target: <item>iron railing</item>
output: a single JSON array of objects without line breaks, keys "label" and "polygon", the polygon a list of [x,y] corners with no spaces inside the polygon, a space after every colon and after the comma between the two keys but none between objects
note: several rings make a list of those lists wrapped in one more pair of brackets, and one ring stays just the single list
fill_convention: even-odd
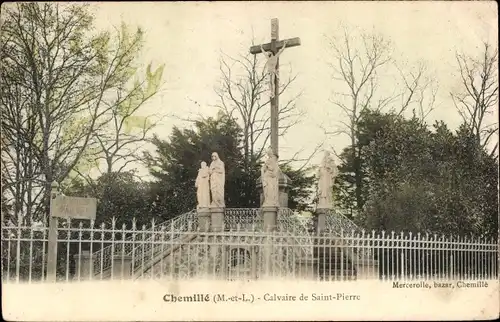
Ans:
[{"label": "iron railing", "polygon": [[[128,230],[123,227],[95,227],[79,223],[75,225],[62,219],[58,228],[57,279],[62,281],[96,279],[152,278],[161,277],[176,279],[183,279],[202,276],[219,279],[240,279],[287,278],[325,280],[370,279],[397,281],[427,279],[450,280],[469,280],[498,279],[498,242],[494,239],[416,234],[373,232],[369,234],[341,230],[338,234],[316,235],[304,234],[304,227],[293,223],[293,216],[280,220],[283,229],[268,233],[259,230],[237,229],[225,232],[201,232],[190,229],[186,219],[176,226],[176,219],[170,222],[171,227]],[[19,226],[2,226],[2,280],[7,281],[36,281],[45,280],[46,273],[47,227]],[[102,243],[103,239],[114,244],[113,249],[117,249],[110,261],[89,251],[91,243]],[[109,274],[96,275],[94,268],[109,267]],[[313,250],[304,256],[304,249]]]},{"label": "iron railing", "polygon": [[[93,253],[94,262],[93,267],[93,271],[102,278],[110,274],[111,263],[113,256],[120,255],[132,256],[141,252],[145,254],[151,251],[154,255],[155,251],[151,247],[150,238],[153,238],[157,235],[153,233],[147,235],[134,233],[138,230],[134,220],[132,223],[132,230],[122,230],[117,231],[122,234],[122,239],[128,235],[127,240],[133,243],[115,243],[115,239],[116,233],[113,231],[109,240],[110,245],[103,248]],[[146,226],[143,224],[141,231],[161,232],[169,229],[175,232],[180,232],[193,229],[196,225],[196,211],[192,210],[188,212],[161,223],[157,225],[153,219],[151,223],[151,228],[146,230]],[[142,238],[142,243],[138,246],[134,246],[133,242],[136,238]],[[114,231],[116,226],[114,221],[112,221],[112,227]],[[137,267],[141,263],[134,261],[133,264]],[[168,235],[172,237],[176,236]],[[135,258],[141,258],[137,256]]]}]

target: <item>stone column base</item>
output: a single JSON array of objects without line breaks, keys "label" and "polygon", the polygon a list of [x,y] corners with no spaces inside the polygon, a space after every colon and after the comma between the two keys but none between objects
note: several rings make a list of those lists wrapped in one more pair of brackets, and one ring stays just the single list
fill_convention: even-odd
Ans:
[{"label": "stone column base", "polygon": [[355,262],[356,266],[357,278],[358,280],[362,279],[367,280],[378,280],[379,278],[379,261],[370,259],[366,259],[362,260],[360,259]]},{"label": "stone column base", "polygon": [[211,216],[211,231],[217,232],[224,231],[224,208],[220,207],[212,207],[210,208]]},{"label": "stone column base", "polygon": [[323,233],[323,232],[326,228],[326,217],[330,209],[328,208],[317,208],[316,224],[316,233],[319,234]]},{"label": "stone column base", "polygon": [[74,279],[77,280],[86,280],[90,278],[90,277],[93,273],[93,267],[92,254],[90,254],[90,251],[83,251],[79,254],[72,255],[76,263]]},{"label": "stone column base", "polygon": [[113,258],[113,262],[112,275],[113,279],[127,279],[131,277],[132,273],[132,256],[128,255],[114,255]]},{"label": "stone column base", "polygon": [[273,231],[276,229],[277,221],[277,215],[279,207],[277,206],[263,206],[262,208],[263,224],[263,228],[265,232],[268,232]]},{"label": "stone column base", "polygon": [[197,209],[198,221],[198,230],[202,231],[203,232],[207,232],[210,230],[211,220],[211,212],[209,208],[199,208]]}]

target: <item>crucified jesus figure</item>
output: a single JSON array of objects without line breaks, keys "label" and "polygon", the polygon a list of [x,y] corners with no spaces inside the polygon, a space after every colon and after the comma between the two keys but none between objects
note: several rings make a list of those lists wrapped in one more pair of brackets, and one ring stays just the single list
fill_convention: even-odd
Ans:
[{"label": "crucified jesus figure", "polygon": [[286,42],[285,40],[283,46],[275,55],[271,52],[266,52],[264,49],[262,45],[260,45],[261,49],[261,52],[266,55],[267,59],[266,63],[265,68],[270,77],[270,85],[271,97],[272,99],[275,95],[275,79],[279,80],[278,69],[277,71],[278,59],[279,57],[285,49],[286,47]]}]

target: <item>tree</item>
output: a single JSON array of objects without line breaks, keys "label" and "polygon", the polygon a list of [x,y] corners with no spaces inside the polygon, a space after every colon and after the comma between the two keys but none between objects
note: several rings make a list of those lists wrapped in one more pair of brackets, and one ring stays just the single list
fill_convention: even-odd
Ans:
[{"label": "tree", "polygon": [[[144,104],[157,94],[160,86],[163,72],[163,65],[152,71],[151,64],[147,66],[145,80],[133,79],[132,88],[116,88],[116,98],[109,106],[109,111],[106,116],[108,120],[105,125],[93,134],[89,146],[88,152],[75,169],[79,176],[83,177],[89,184],[93,184],[93,178],[88,170],[98,169],[102,174],[119,173],[132,163],[141,161],[143,143],[149,140],[148,136],[157,124],[157,120],[151,120],[155,115],[141,116],[137,114]],[[122,26],[122,33],[126,41],[128,32],[126,26]],[[101,161],[105,164],[104,171],[100,171]],[[130,74],[130,78],[138,76],[135,71]]]},{"label": "tree", "polygon": [[[332,61],[330,65],[333,72],[333,78],[336,83],[336,87],[343,90],[335,91],[332,100],[333,105],[346,117],[347,121],[339,121],[340,126],[332,131],[325,129],[326,135],[347,135],[350,140],[350,170],[353,174],[353,178],[344,178],[344,190],[354,190],[352,213],[361,211],[365,201],[363,197],[363,175],[360,162],[361,147],[357,141],[358,123],[364,111],[371,110],[376,111],[387,110],[402,116],[413,105],[413,114],[419,114],[423,120],[432,110],[435,99],[436,91],[433,80],[426,75],[426,66],[421,63],[415,68],[404,71],[393,57],[393,52],[392,44],[377,33],[355,32],[344,27],[341,37],[330,37],[330,46],[332,50]],[[384,74],[392,73],[399,76],[393,81],[400,86],[395,86],[393,93],[387,94],[380,90]],[[360,42],[356,43],[357,38]]]},{"label": "tree", "polygon": [[[115,39],[110,32],[95,33],[92,28],[93,18],[87,6],[78,4],[62,5],[50,3],[17,3],[15,7],[5,8],[1,39],[1,59],[2,63],[1,82],[2,127],[11,143],[9,157],[1,162],[13,173],[9,178],[9,190],[16,200],[26,200],[25,193],[35,193],[38,197],[28,198],[29,211],[38,215],[47,213],[51,182],[64,180],[78,166],[81,160],[93,152],[89,149],[94,134],[109,124],[109,116],[117,102],[116,97],[127,98],[134,97],[134,89],[127,91],[127,85],[134,72],[134,61],[141,47],[143,32],[138,28],[132,35],[124,28],[118,30]],[[21,213],[23,209],[16,208],[16,213]],[[29,186],[20,184],[25,181],[29,182]]]},{"label": "tree", "polygon": [[[210,163],[212,152],[216,152],[225,164],[226,177],[225,192],[226,207],[248,207],[258,200],[257,195],[253,196],[248,194],[256,192],[245,190],[252,186],[242,180],[251,180],[253,176],[245,172],[243,166],[243,159],[240,148],[241,144],[241,129],[233,119],[223,113],[219,113],[218,117],[196,120],[193,129],[184,129],[174,128],[168,141],[162,140],[155,136],[152,143],[157,147],[155,155],[146,152],[146,158],[150,172],[156,179],[152,187],[155,198],[155,214],[161,214],[164,220],[196,208],[196,191],[194,185],[198,170],[202,161]],[[254,180],[251,184],[255,186]]]},{"label": "tree", "polygon": [[406,119],[398,114],[372,112],[364,112],[358,124],[359,134],[358,140],[363,144],[361,158],[366,190],[364,190],[365,206],[357,221],[367,229],[421,232],[435,234],[474,234],[480,236],[495,236],[498,228],[497,173],[498,163],[483,150],[478,158],[472,153],[476,150],[474,136],[466,125],[462,125],[456,133],[452,133],[443,122],[435,122],[432,132],[419,118]]},{"label": "tree", "polygon": [[[456,58],[460,79],[460,87],[450,93],[456,108],[460,114],[476,141],[476,145],[481,149],[488,146],[492,138],[498,131],[498,122],[488,122],[487,117],[494,113],[498,108],[498,50],[487,43],[483,43],[483,51],[479,57],[468,56],[463,53],[456,53]],[[491,151],[491,155],[495,155],[498,147],[498,141],[494,144]]]},{"label": "tree", "polygon": [[[242,138],[242,130],[233,118],[221,111],[216,118],[209,118],[197,120],[194,124],[194,128],[182,129],[174,128],[168,141],[162,140],[157,137],[152,140],[157,149],[154,155],[147,153],[146,157],[150,173],[157,179],[152,184],[152,192],[155,202],[154,213],[166,219],[196,208],[196,190],[194,185],[198,170],[203,160],[209,165],[212,152],[217,152],[224,163],[226,172],[225,197],[226,208],[254,208],[259,207],[259,192],[256,185],[260,172],[260,161],[256,160],[248,166],[245,162]],[[285,165],[282,170],[295,182],[289,194],[289,203],[291,208],[304,209],[308,206],[308,198],[314,177],[307,176],[307,169],[294,169],[289,165]]]},{"label": "tree", "polygon": [[151,211],[152,202],[150,194],[150,184],[136,180],[135,175],[131,172],[111,172],[102,175],[90,185],[84,180],[75,180],[72,185],[67,188],[66,195],[81,196],[97,198],[98,202],[95,224],[98,228],[103,222],[109,227],[113,218],[115,218],[115,226],[120,228],[123,223],[130,227],[133,219],[135,219],[138,226],[150,223],[153,218]]},{"label": "tree", "polygon": [[284,174],[288,176],[292,182],[288,195],[289,201],[288,208],[298,211],[313,211],[312,207],[311,196],[314,192],[314,188],[316,184],[316,179],[315,175],[311,175],[310,173],[312,169],[311,167],[305,168],[305,167],[296,169],[292,168],[289,164],[285,164],[280,167]]},{"label": "tree", "polygon": [[[256,55],[249,54],[245,55],[240,55],[236,58],[223,54],[220,59],[220,66],[221,76],[220,83],[215,90],[219,100],[216,106],[237,120],[242,129],[243,154],[246,166],[251,167],[251,164],[262,157],[270,137],[270,113],[269,78],[264,67],[259,61]],[[292,127],[299,122],[304,113],[296,105],[296,100],[302,94],[299,93],[281,104],[278,112],[279,126],[279,135],[283,136]],[[298,75],[293,76],[290,69],[288,80],[282,75],[280,87],[280,95],[290,90]]]}]

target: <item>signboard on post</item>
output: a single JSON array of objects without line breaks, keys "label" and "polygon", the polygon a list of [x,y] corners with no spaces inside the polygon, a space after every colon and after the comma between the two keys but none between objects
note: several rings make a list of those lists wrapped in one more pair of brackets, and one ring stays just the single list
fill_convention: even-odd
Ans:
[{"label": "signboard on post", "polygon": [[54,217],[76,219],[95,220],[96,216],[97,203],[97,199],[95,198],[70,197],[66,196],[57,196],[53,201],[51,215]]}]

